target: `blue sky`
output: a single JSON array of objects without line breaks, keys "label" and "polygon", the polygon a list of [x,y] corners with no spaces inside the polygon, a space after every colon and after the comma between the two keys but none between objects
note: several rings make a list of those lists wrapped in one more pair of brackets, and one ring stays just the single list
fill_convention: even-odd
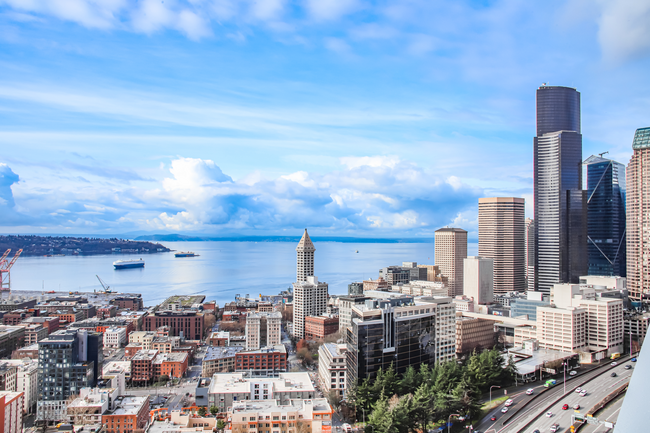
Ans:
[{"label": "blue sky", "polygon": [[650,0],[581,0],[538,2],[515,1],[351,0],[0,0],[0,231],[6,233],[89,233],[165,232],[214,234],[293,234],[307,226],[314,235],[363,236],[429,236],[440,226],[453,225],[477,232],[477,199],[482,196],[522,196],[532,214],[532,139],[535,132],[535,89],[544,82],[575,87],[582,93],[583,157],[609,150],[609,156],[627,165],[634,129],[650,125]]}]

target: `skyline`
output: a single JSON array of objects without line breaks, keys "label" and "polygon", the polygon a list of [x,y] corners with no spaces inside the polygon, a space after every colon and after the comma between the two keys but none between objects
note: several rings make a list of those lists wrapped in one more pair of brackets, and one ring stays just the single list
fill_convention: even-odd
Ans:
[{"label": "skyline", "polygon": [[583,157],[607,151],[612,159],[628,165],[635,130],[649,125],[641,113],[650,112],[646,74],[650,51],[649,6],[631,2],[557,2],[544,9],[516,2],[465,2],[449,6],[416,1],[391,3],[354,1],[288,3],[280,0],[251,2],[144,1],[135,6],[119,1],[78,1],[62,6],[49,2],[0,1],[1,36],[0,137],[0,228],[4,233],[115,234],[133,232],[227,235],[286,235],[308,227],[313,236],[433,237],[435,229],[448,225],[468,229],[470,239],[477,239],[478,197],[511,196],[526,198],[527,216],[532,217],[532,158],[535,129],[535,89],[544,82],[577,88],[582,96]]}]

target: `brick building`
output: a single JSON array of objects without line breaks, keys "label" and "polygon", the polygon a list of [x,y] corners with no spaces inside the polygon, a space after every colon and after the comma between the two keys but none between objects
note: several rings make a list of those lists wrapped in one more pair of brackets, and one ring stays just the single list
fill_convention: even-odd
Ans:
[{"label": "brick building", "polygon": [[458,355],[467,354],[474,350],[489,349],[495,345],[496,341],[496,335],[494,327],[494,321],[476,318],[462,316],[457,313],[456,322],[456,352]]},{"label": "brick building", "polygon": [[165,375],[171,378],[182,378],[185,374],[187,370],[189,355],[184,352],[178,352],[174,353],[159,353],[153,361],[153,377],[154,381],[158,380],[161,376]]},{"label": "brick building", "polygon": [[148,385],[153,379],[153,362],[159,352],[152,350],[140,350],[131,360],[131,380],[134,385]]},{"label": "brick building", "polygon": [[101,319],[112,318],[110,317],[115,317],[117,314],[118,307],[115,305],[109,305],[97,309],[96,316]]},{"label": "brick building", "polygon": [[143,309],[144,305],[141,296],[123,296],[115,298],[110,303],[114,305],[119,309],[123,309],[133,311],[137,311]]},{"label": "brick building", "polygon": [[193,340],[201,340],[203,336],[204,320],[203,313],[192,311],[157,311],[157,312],[144,318],[144,331],[154,331],[162,326],[168,326],[170,335],[175,336],[183,336],[188,339]]},{"label": "brick building", "polygon": [[21,323],[26,319],[32,317],[38,316],[38,310],[30,309],[29,310],[25,309],[19,309],[21,310],[16,310],[5,313],[2,318],[2,323],[9,326],[13,325],[17,325]]},{"label": "brick building", "polygon": [[59,317],[55,316],[46,316],[42,317],[30,317],[23,321],[23,324],[42,324],[48,331],[48,335],[58,330],[60,326],[60,322]]},{"label": "brick building", "polygon": [[338,316],[333,317],[323,316],[310,316],[305,318],[305,340],[315,340],[324,339],[328,335],[333,334],[339,331],[339,320]]},{"label": "brick building", "polygon": [[250,371],[252,376],[262,376],[272,374],[278,372],[283,372],[287,371],[287,355],[285,345],[277,345],[270,347],[266,347],[258,350],[242,351],[235,355],[235,371]]},{"label": "brick building", "polygon": [[121,396],[116,399],[113,410],[108,411],[102,415],[102,423],[105,427],[107,433],[132,433],[136,430],[142,431],[147,425],[149,421],[149,412],[150,408],[148,396],[134,397],[136,396]]}]

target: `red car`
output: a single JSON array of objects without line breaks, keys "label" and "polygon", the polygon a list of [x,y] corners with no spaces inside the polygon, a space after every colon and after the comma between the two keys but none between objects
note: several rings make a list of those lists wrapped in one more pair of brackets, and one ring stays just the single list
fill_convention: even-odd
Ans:
[{"label": "red car", "polygon": [[565,404],[562,406],[562,410],[568,410],[569,406],[568,404]]},{"label": "red car", "polygon": [[496,416],[493,416],[489,419],[492,421],[496,421],[497,417],[496,419]]}]

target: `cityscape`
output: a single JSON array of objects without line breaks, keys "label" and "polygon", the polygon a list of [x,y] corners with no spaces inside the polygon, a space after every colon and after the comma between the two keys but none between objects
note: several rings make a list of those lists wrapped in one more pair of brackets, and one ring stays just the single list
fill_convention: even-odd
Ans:
[{"label": "cityscape", "polygon": [[0,433],[612,433],[643,432],[650,358],[645,340],[650,325],[650,147],[647,75],[650,3],[558,2],[543,8],[521,2],[463,0],[452,6],[418,1],[373,2],[362,0],[217,0],[26,2],[0,0],[0,77],[0,123]]}]

